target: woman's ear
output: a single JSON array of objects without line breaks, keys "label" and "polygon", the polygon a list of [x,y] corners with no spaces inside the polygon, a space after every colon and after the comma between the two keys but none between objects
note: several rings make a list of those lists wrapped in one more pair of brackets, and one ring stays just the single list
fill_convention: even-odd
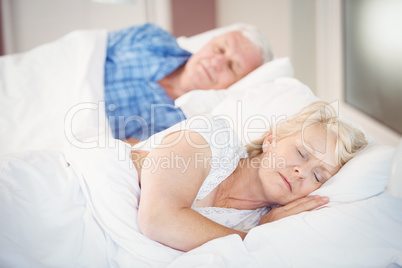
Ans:
[{"label": "woman's ear", "polygon": [[268,133],[264,139],[262,147],[263,152],[266,152],[267,151],[269,146],[271,145],[272,141],[272,134],[270,133]]}]

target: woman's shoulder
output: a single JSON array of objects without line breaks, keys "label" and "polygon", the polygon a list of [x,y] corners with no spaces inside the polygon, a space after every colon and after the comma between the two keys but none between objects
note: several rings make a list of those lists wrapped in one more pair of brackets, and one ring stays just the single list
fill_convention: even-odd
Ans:
[{"label": "woman's shoulder", "polygon": [[240,142],[236,133],[233,127],[233,123],[224,116],[208,115],[198,115],[185,120],[183,128],[187,130],[191,130],[200,134],[209,144],[211,148],[220,149],[238,148],[241,147]]},{"label": "woman's shoulder", "polygon": [[189,130],[196,132],[203,136],[206,141],[214,146],[223,147],[240,147],[240,142],[233,128],[233,124],[228,119],[223,116],[203,115],[198,115],[187,119],[165,130],[155,134],[146,140],[137,144],[132,148],[150,151],[160,144],[165,137],[173,132]]}]

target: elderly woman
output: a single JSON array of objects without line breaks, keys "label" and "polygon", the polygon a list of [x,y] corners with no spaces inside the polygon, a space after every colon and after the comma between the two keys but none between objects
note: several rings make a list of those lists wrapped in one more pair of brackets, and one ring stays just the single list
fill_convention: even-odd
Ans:
[{"label": "elderly woman", "polygon": [[[346,124],[335,117],[332,107],[323,102],[318,102],[310,105],[296,115],[272,127],[263,137],[244,148],[238,145],[237,139],[225,119],[208,120],[201,123],[194,121],[182,130],[171,133],[164,138],[161,144],[150,152],[134,151],[132,158],[140,176],[141,196],[139,207],[138,222],[142,233],[154,240],[176,249],[188,251],[210,240],[231,234],[237,234],[244,238],[250,228],[288,216],[320,207],[328,202],[328,197],[308,196],[334,175],[349,160],[367,144],[362,132]],[[167,164],[168,159],[172,160]]]}]

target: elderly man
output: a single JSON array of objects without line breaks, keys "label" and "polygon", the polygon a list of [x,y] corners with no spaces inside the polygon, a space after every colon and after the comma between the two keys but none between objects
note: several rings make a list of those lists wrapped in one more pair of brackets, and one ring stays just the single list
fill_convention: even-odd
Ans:
[{"label": "elderly man", "polygon": [[179,47],[174,36],[157,26],[152,24],[144,24],[109,33],[105,69],[105,94],[106,112],[114,138],[125,140],[133,144],[169,127],[185,119],[183,112],[179,108],[174,106],[174,100],[191,90],[200,89],[224,89],[237,81],[265,62],[272,59],[272,54],[264,37],[252,28],[245,27],[239,30],[226,33],[213,39],[198,52],[193,55]]}]

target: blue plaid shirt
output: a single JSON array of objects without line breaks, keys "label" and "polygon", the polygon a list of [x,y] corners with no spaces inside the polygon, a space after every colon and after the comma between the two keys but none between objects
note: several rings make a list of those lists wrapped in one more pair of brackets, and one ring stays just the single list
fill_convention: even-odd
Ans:
[{"label": "blue plaid shirt", "polygon": [[185,119],[183,112],[179,108],[174,106],[174,102],[157,82],[186,62],[192,54],[178,47],[175,37],[154,24],[144,24],[109,33],[105,66],[105,108],[111,129],[115,138],[119,139],[134,138],[140,140],[144,140],[155,133],[159,132]]}]

